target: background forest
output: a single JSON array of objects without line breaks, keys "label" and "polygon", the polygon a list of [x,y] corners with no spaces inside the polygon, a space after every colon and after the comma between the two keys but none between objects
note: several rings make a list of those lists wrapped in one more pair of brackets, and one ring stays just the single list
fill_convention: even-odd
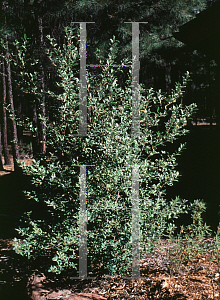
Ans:
[{"label": "background forest", "polygon": [[[36,130],[32,140],[34,153],[45,152],[44,144],[39,142],[44,140],[42,123],[38,119],[38,113],[49,115],[50,104],[46,98],[42,100],[42,106],[33,99],[33,95],[22,93],[19,84],[20,72],[15,44],[15,39],[21,41],[25,34],[31,46],[27,57],[38,59],[40,63],[38,65],[41,70],[41,88],[45,90],[52,85],[56,77],[55,71],[46,57],[45,50],[48,45],[47,35],[54,37],[60,46],[64,43],[64,27],[73,22],[96,22],[92,24],[87,24],[87,65],[98,64],[95,54],[98,47],[101,51],[101,56],[106,57],[108,53],[108,41],[114,34],[120,42],[120,50],[117,58],[118,62],[131,55],[131,25],[122,22],[134,21],[147,22],[147,24],[140,24],[140,83],[144,83],[147,88],[160,89],[164,92],[170,92],[176,82],[181,80],[187,70],[193,79],[182,101],[186,104],[194,102],[198,104],[199,109],[193,120],[207,119],[213,123],[217,115],[218,108],[216,80],[216,62],[175,40],[172,34],[183,24],[195,17],[195,15],[209,6],[212,1],[143,1],[136,3],[129,1],[122,1],[118,2],[110,1],[42,1],[1,1],[1,37],[5,43],[2,47],[2,97],[1,101],[3,120],[1,120],[3,133],[3,146],[6,162],[8,162],[6,139],[6,128],[9,134],[8,141],[12,140],[21,142],[24,138],[25,122],[27,117],[34,122]],[[19,126],[10,128],[6,124],[6,111],[11,105],[11,114],[16,116],[19,121]],[[14,53],[13,59],[17,60],[17,64],[7,64],[3,57],[11,58]],[[93,72],[100,72],[99,68],[88,67]],[[122,86],[125,78],[121,75],[120,82]],[[15,148],[15,156],[19,155]],[[126,77],[126,67],[124,71]]]}]

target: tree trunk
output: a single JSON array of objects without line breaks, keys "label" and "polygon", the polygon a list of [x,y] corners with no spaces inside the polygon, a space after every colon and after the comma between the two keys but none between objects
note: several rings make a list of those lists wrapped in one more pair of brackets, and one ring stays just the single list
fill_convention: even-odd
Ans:
[{"label": "tree trunk", "polygon": [[[46,154],[46,128],[45,124],[43,120],[40,120],[40,149],[42,154]],[[43,47],[43,32],[42,17],[38,16],[38,22],[40,37],[40,45],[42,49]],[[42,101],[40,107],[40,112],[43,119],[46,117],[45,100],[45,94],[42,98]],[[44,80],[45,76],[44,71],[44,67],[42,63],[41,74],[41,87],[43,92],[45,89],[45,85]]]},{"label": "tree trunk", "polygon": [[6,91],[5,68],[5,64],[4,59],[3,57],[2,64],[2,69],[3,77],[2,75],[3,91],[3,103],[2,107],[3,125],[3,146],[4,160],[4,164],[6,165],[10,165],[11,163],[10,159],[8,146],[7,131],[7,115],[5,107],[6,103]]},{"label": "tree trunk", "polygon": [[[38,129],[37,130],[37,131],[32,133],[32,145],[33,155],[36,156],[40,151],[40,146],[38,145],[40,145]],[[38,128],[38,124],[37,111],[37,105],[35,101],[33,104],[33,126],[34,128]]]},{"label": "tree trunk", "polygon": [[166,91],[169,95],[171,92],[171,87],[170,89],[171,81],[171,65],[172,64],[169,63],[165,64],[165,77],[166,87]]},{"label": "tree trunk", "polygon": [[[40,151],[42,154],[46,154],[46,128],[45,124],[43,120],[40,120]],[[44,119],[46,117],[45,100],[45,96],[42,97],[41,108],[41,114]],[[41,84],[43,92],[45,88],[44,81],[44,71],[42,67]]]},{"label": "tree trunk", "polygon": [[[19,145],[22,145],[23,143],[23,126],[18,126],[18,131],[17,129],[18,133],[18,139]],[[20,99],[19,104],[17,111],[18,115],[19,118],[22,119],[22,106],[21,99]],[[20,97],[18,96],[20,96],[18,93],[17,97],[20,98]]]},{"label": "tree trunk", "polygon": [[[21,121],[23,118],[23,111],[22,99],[21,92],[18,90],[16,94],[16,98],[18,105],[17,111],[18,115],[18,117]],[[18,138],[18,142],[21,147],[23,143],[23,133],[24,129],[22,125],[18,125],[17,128]],[[20,77],[18,71],[16,74],[16,80],[19,81]],[[16,56],[16,60],[18,66],[19,63],[18,56]]]},{"label": "tree trunk", "polygon": [[8,85],[8,93],[9,99],[10,109],[12,120],[12,128],[13,138],[12,149],[14,164],[14,170],[16,171],[20,169],[17,162],[20,158],[18,146],[17,129],[15,119],[14,105],[12,89],[11,70],[10,66],[9,57],[9,51],[8,46],[7,35],[5,36],[6,40],[6,49],[7,67]]},{"label": "tree trunk", "polygon": [[220,75],[220,60],[217,61],[217,66],[216,81],[216,85],[218,89],[218,93],[216,103],[216,130],[217,130],[219,134],[220,132],[220,100],[219,91]]},{"label": "tree trunk", "polygon": [[2,146],[1,131],[1,122],[0,125],[0,171],[3,171],[4,170],[3,166],[2,151]]}]

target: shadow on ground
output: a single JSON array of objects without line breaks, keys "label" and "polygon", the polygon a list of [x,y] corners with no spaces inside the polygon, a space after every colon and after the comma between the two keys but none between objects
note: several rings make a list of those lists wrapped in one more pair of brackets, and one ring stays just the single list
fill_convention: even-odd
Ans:
[{"label": "shadow on ground", "polygon": [[21,190],[28,188],[28,178],[21,173],[12,172],[0,177],[0,238],[5,239],[9,239],[15,237],[16,233],[14,229],[23,213],[26,209],[27,205],[27,201],[25,201],[24,196]]},{"label": "shadow on ground", "polygon": [[22,192],[23,189],[27,188],[28,184],[28,179],[23,174],[12,172],[0,177],[0,288],[1,300],[11,300],[30,299],[27,295],[26,290],[26,286],[28,275],[28,263],[27,259],[22,257],[11,250],[8,244],[9,240],[19,236],[15,229],[18,225],[19,220],[26,209],[27,205]]}]

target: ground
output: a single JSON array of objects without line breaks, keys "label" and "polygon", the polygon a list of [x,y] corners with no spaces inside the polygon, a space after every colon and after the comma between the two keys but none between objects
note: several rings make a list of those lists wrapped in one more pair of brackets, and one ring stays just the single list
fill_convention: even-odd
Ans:
[{"label": "ground", "polygon": [[[3,175],[9,174],[14,171],[13,157],[10,154],[10,157],[11,165],[4,165],[4,171],[0,171],[0,176],[5,176]],[[26,164],[27,165],[31,164],[32,159],[31,158],[31,157],[25,155],[21,155],[21,160],[24,160]]]},{"label": "ground", "polygon": [[[146,256],[140,263],[141,276],[145,278],[141,279],[124,279],[121,275],[109,276],[101,273],[98,269],[92,274],[88,274],[88,276],[96,276],[96,280],[71,280],[69,273],[61,278],[60,276],[50,277],[51,282],[56,282],[55,286],[59,290],[68,289],[76,293],[93,293],[98,294],[108,299],[141,299],[177,299],[181,300],[186,299],[219,299],[219,294],[217,284],[219,274],[217,264],[209,262],[210,255],[204,255],[197,258],[191,266],[190,271],[180,272],[172,276],[168,272],[164,252],[160,249],[156,249],[153,254],[146,254]],[[10,290],[15,285],[18,292],[19,280],[23,284],[23,293],[27,281],[27,277],[24,272],[31,272],[27,268],[27,264],[24,263],[24,259],[17,256],[12,250],[13,242],[9,240],[2,240],[1,238],[0,243],[1,247],[0,254],[1,275],[2,279],[6,279],[4,284],[1,282],[2,287],[10,286]],[[45,266],[42,260],[40,266],[36,269],[41,275]],[[163,240],[162,247],[166,247],[166,241]]]}]

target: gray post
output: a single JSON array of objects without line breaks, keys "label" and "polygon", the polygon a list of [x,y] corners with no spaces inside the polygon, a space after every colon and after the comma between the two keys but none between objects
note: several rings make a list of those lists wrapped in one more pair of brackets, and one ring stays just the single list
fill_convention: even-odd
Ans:
[{"label": "gray post", "polygon": [[87,277],[87,223],[86,194],[86,166],[88,165],[80,165],[80,189],[79,198],[80,202],[79,223],[79,277],[72,277],[69,279],[95,279],[95,277]]},{"label": "gray post", "polygon": [[78,135],[81,136],[87,136],[87,88],[86,67],[86,24],[89,23],[96,23],[94,22],[72,22],[75,23],[80,23],[80,81],[79,102],[79,128]]},{"label": "gray post", "polygon": [[147,22],[123,22],[126,23],[131,23],[132,25],[132,135],[137,136],[141,135],[140,134],[140,94],[139,75],[140,66],[139,55],[139,23],[149,23]]},{"label": "gray post", "polygon": [[87,221],[86,200],[86,167],[87,166],[84,165],[80,166],[80,192],[79,197],[80,203],[79,224],[79,233],[80,237],[79,252],[79,277],[87,277]]},{"label": "gray post", "polygon": [[139,76],[140,63],[139,60],[139,23],[137,22],[133,22],[132,25],[132,135],[136,136],[141,134],[140,133],[140,95]]},{"label": "gray post", "polygon": [[87,88],[86,67],[86,22],[82,22],[81,24],[80,22],[80,82],[79,103],[79,109],[80,113],[79,120],[79,136],[86,136],[87,134]]},{"label": "gray post", "polygon": [[140,278],[140,267],[139,269],[140,253],[139,249],[140,247],[140,242],[139,221],[139,217],[140,219],[139,212],[139,167],[138,165],[134,165],[132,169],[132,277],[135,278]]},{"label": "gray post", "polygon": [[[140,136],[140,97],[139,74],[140,67],[139,56],[139,22],[123,22],[126,23],[132,23],[132,136]],[[132,169],[132,279],[141,279],[140,274],[140,269],[139,265],[140,257],[140,250],[139,252],[140,244],[139,219],[139,165],[134,165]],[[130,279],[128,276],[123,278]],[[146,21],[141,23],[147,23]]]}]

